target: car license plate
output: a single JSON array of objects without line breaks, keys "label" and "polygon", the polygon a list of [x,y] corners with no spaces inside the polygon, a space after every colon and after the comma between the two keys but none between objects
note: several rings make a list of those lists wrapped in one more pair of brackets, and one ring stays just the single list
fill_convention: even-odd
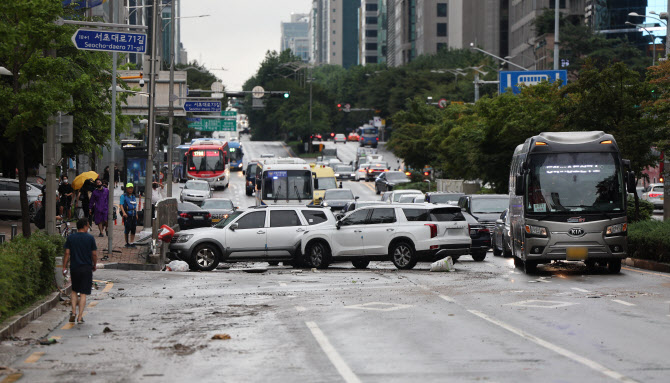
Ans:
[{"label": "car license plate", "polygon": [[202,220],[205,218],[201,216],[194,216],[193,219],[196,220]]},{"label": "car license plate", "polygon": [[214,223],[216,223],[222,220],[217,218],[216,219],[212,219],[213,224]]},{"label": "car license plate", "polygon": [[588,257],[588,248],[582,247],[575,247],[571,248],[567,248],[566,253],[566,259],[569,261],[582,261],[587,259]]}]

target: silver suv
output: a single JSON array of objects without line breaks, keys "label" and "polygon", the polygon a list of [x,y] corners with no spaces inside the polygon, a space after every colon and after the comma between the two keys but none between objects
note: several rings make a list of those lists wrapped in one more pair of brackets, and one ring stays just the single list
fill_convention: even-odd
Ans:
[{"label": "silver suv", "polygon": [[334,229],[336,220],[331,210],[327,208],[291,205],[256,206],[244,212],[238,210],[211,228],[201,228],[182,231],[175,234],[169,247],[169,257],[185,260],[192,270],[210,271],[214,269],[221,262],[235,262],[239,261],[258,262],[291,262],[297,266],[299,262],[301,236],[313,228],[326,226]]}]

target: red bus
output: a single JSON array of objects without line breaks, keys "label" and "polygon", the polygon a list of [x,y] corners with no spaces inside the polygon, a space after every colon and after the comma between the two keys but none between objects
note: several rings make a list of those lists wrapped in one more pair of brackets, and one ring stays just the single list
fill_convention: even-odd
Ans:
[{"label": "red bus", "polygon": [[187,169],[186,172],[188,179],[194,179],[205,180],[209,182],[211,186],[215,188],[219,187],[224,188],[228,187],[230,179],[229,161],[228,154],[228,142],[212,140],[210,141],[196,141],[191,145],[186,154]]}]

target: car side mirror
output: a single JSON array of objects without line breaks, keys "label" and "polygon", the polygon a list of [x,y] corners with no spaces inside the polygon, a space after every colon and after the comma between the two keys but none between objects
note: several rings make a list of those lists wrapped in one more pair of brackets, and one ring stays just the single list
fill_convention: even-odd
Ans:
[{"label": "car side mirror", "polygon": [[523,195],[524,177],[525,179],[524,175],[520,174],[518,176],[517,174],[515,185],[515,195],[519,196]]},{"label": "car side mirror", "polygon": [[239,226],[238,223],[234,223],[229,226],[229,227],[231,231],[235,231]]},{"label": "car side mirror", "polygon": [[341,220],[338,220],[336,223],[336,229],[337,229],[339,230],[341,226]]},{"label": "car side mirror", "polygon": [[361,197],[359,196],[357,196],[353,199],[357,200]]},{"label": "car side mirror", "polygon": [[495,223],[499,224],[503,224],[503,220],[501,219],[499,219],[495,221],[497,222]]}]

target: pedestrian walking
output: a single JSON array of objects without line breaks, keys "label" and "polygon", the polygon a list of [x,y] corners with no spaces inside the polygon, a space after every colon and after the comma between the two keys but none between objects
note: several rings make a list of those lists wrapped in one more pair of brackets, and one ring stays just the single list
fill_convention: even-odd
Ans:
[{"label": "pedestrian walking", "polygon": [[109,190],[105,188],[101,180],[99,178],[96,182],[96,187],[92,194],[89,205],[91,210],[90,213],[93,215],[95,223],[99,229],[99,237],[103,237],[103,229],[108,236],[108,208]]},{"label": "pedestrian walking", "polygon": [[[93,274],[96,270],[97,258],[97,248],[95,240],[93,236],[87,233],[89,227],[87,219],[83,218],[77,221],[77,232],[69,235],[66,240],[64,247],[65,251],[63,266],[63,273],[65,273],[68,262],[72,281],[71,304],[72,308],[69,320],[71,322],[84,323],[83,315],[87,297],[91,292]],[[78,306],[78,316],[76,315]]]},{"label": "pedestrian walking", "polygon": [[109,166],[106,166],[104,170],[102,180],[107,182],[108,183],[110,179],[110,175]]},{"label": "pedestrian walking", "polygon": [[[133,193],[134,189],[134,185],[127,182],[125,192],[120,198],[119,210],[124,218],[124,234],[126,243],[125,247],[135,248],[134,242],[137,224],[137,198]],[[130,242],[128,241],[130,236]]]},{"label": "pedestrian walking", "polygon": [[164,185],[160,184],[156,182],[153,182],[152,185],[152,217],[156,218],[155,217],[155,209],[157,202],[164,198],[163,195],[163,191]]},{"label": "pedestrian walking", "polygon": [[91,225],[90,202],[90,197],[87,188],[83,187],[79,190],[78,195],[78,199],[81,203],[82,211],[83,215],[87,220],[89,224],[89,226]]},{"label": "pedestrian walking", "polygon": [[114,188],[116,188],[117,184],[117,183],[121,182],[121,173],[117,166],[115,164],[114,169]]},{"label": "pedestrian walking", "polygon": [[73,186],[69,184],[67,175],[63,175],[61,178],[61,183],[58,189],[59,197],[61,204],[60,214],[62,217],[65,210],[67,213],[67,218],[70,219],[71,217],[71,210],[72,198],[74,191],[72,187]]}]

